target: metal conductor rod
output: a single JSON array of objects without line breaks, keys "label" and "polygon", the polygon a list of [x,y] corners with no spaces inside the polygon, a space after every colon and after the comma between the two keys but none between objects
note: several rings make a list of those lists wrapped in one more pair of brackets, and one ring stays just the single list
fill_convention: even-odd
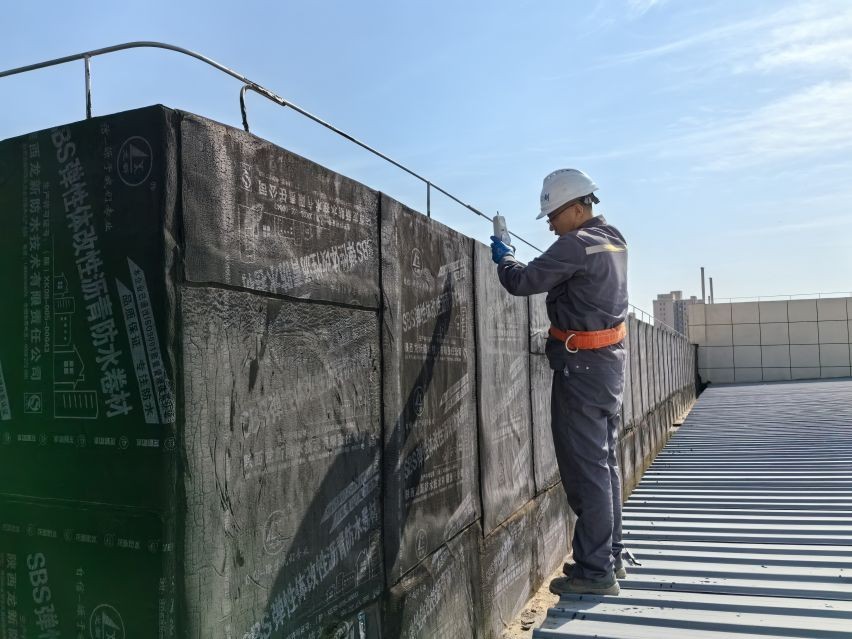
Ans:
[{"label": "metal conductor rod", "polygon": [[91,70],[90,57],[86,56],[84,59],[85,75],[86,105],[86,118],[91,120],[92,114],[91,85]]},{"label": "metal conductor rod", "polygon": [[245,84],[240,91],[239,97],[240,105],[243,127],[246,132],[250,132],[249,124],[248,122],[246,105],[245,98],[245,93],[249,87]]},{"label": "metal conductor rod", "polygon": [[[1,78],[84,59],[86,66],[87,90],[87,116],[90,116],[90,95],[88,89],[90,80],[89,65],[90,58],[119,51],[137,48],[158,48],[172,51],[189,56],[201,61],[238,80],[245,85],[241,91],[241,102],[244,128],[249,129],[245,109],[244,94],[245,90],[251,90],[284,107],[288,107],[390,163],[403,171],[425,183],[429,189],[434,189],[476,214],[490,221],[492,218],[443,189],[424,177],[381,152],[304,109],[288,101],[243,75],[207,57],[188,49],[164,43],[152,41],[136,41],[93,50],[4,71],[0,71]],[[543,251],[516,234],[510,233],[513,237],[539,252]]]},{"label": "metal conductor rod", "polygon": [[[284,107],[290,108],[388,162],[427,185],[427,213],[431,218],[431,189],[436,190],[472,212],[488,220],[493,221],[489,216],[440,187],[421,175],[358,139],[305,110],[285,100],[254,83],[248,83],[241,91],[241,99],[246,90],[252,90]],[[510,232],[513,237],[539,252],[544,252],[540,248],[533,245],[520,236]],[[244,99],[243,100],[244,127],[248,126],[245,114]]]}]

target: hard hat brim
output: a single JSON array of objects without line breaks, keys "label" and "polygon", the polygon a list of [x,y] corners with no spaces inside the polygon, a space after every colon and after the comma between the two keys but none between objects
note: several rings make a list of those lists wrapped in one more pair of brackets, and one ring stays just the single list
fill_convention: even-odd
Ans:
[{"label": "hard hat brim", "polygon": [[[567,204],[573,200],[566,200],[566,201],[558,205],[551,207],[547,210],[541,211],[536,218],[536,220],[540,219],[551,214]],[[599,189],[595,187],[594,191],[586,195],[573,199],[578,201],[583,199],[587,197],[590,198],[593,204],[599,204],[600,202],[599,198],[593,193]]]}]

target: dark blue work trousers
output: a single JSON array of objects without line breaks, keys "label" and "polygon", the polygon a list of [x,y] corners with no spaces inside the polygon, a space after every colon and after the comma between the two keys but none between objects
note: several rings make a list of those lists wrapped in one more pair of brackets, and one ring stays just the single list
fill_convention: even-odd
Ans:
[{"label": "dark blue work trousers", "polygon": [[617,458],[617,446],[624,381],[623,370],[578,371],[570,363],[561,371],[554,371],[551,407],[552,429],[555,451],[562,482],[570,505],[577,517],[573,543],[574,575],[596,580],[606,578],[613,570],[614,561],[622,552],[621,478]]}]

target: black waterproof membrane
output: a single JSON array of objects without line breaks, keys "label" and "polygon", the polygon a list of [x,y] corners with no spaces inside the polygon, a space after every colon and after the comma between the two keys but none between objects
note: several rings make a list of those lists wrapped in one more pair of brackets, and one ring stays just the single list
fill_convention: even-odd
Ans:
[{"label": "black waterproof membrane", "polygon": [[534,496],[533,460],[533,437],[531,423],[527,301],[522,297],[511,296],[499,282],[489,248],[479,243],[474,243],[476,313],[477,397],[479,404],[479,434],[480,476],[484,531],[486,535]]},{"label": "black waterproof membrane", "polygon": [[653,461],[653,457],[656,453],[659,442],[659,436],[661,419],[662,405],[657,405],[649,417],[649,447],[647,461],[648,465]]},{"label": "black waterproof membrane", "polygon": [[[60,127],[0,143],[0,215],[8,232],[0,236],[0,268],[6,288],[0,324],[0,492],[36,504],[47,498],[56,509],[45,514],[34,505],[16,507],[34,536],[56,541],[82,535],[85,551],[71,544],[50,546],[49,564],[61,575],[68,565],[108,584],[126,626],[126,637],[288,636],[317,637],[377,598],[383,587],[380,504],[380,369],[378,313],[190,286],[182,282],[186,270],[216,281],[215,273],[239,272],[247,241],[255,239],[254,265],[272,259],[282,227],[242,227],[244,243],[205,236],[211,250],[192,245],[193,268],[187,269],[181,237],[218,227],[203,207],[214,209],[215,195],[184,211],[188,187],[181,183],[181,127],[190,126],[194,156],[187,166],[201,168],[206,140],[228,139],[227,150],[240,157],[266,157],[262,172],[271,185],[275,163],[295,167],[287,181],[306,181],[305,193],[328,187],[330,197],[304,201],[335,230],[303,235],[298,249],[309,256],[338,245],[344,234],[364,243],[363,259],[343,276],[336,257],[304,258],[312,277],[294,289],[274,289],[288,295],[376,306],[375,237],[357,225],[370,225],[371,194],[305,161],[204,120],[157,106]],[[240,178],[216,173],[226,160],[211,150],[208,183],[193,174],[192,193]],[[56,610],[77,610],[77,592],[63,585],[50,600]],[[128,569],[121,552],[152,547],[144,567]],[[33,593],[20,588],[3,606],[30,607]],[[22,571],[39,545],[23,547]],[[87,600],[80,610],[91,616],[101,602]],[[239,154],[239,141],[264,152]],[[137,520],[133,534],[111,530]],[[104,629],[115,615],[101,607]],[[244,282],[222,276],[218,281],[240,287]],[[92,637],[125,637],[105,630]],[[226,202],[254,202],[242,194]],[[36,623],[31,609],[24,621]]]},{"label": "black waterproof membrane", "polygon": [[649,412],[653,412],[656,408],[657,402],[655,387],[656,383],[656,363],[654,337],[654,330],[651,324],[643,324],[642,327],[646,335],[645,344],[647,379],[648,401]]},{"label": "black waterproof membrane", "polygon": [[675,389],[680,392],[687,384],[693,380],[687,380],[685,372],[685,364],[684,359],[687,355],[689,346],[685,338],[679,337],[675,339],[673,351],[673,365],[675,381]]},{"label": "black waterproof membrane", "polygon": [[[698,383],[697,372],[696,368],[697,364],[697,354],[698,346],[690,343],[684,344],[685,352],[681,360],[684,365],[685,369],[684,373],[686,378],[685,383],[690,385]],[[692,398],[694,400],[694,392]]]},{"label": "black waterproof membrane", "polygon": [[670,335],[666,345],[667,379],[668,389],[667,396],[672,399],[679,389],[677,385],[676,368],[674,357],[674,353],[678,345],[679,338]]},{"label": "black waterproof membrane", "polygon": [[664,398],[668,399],[672,394],[674,389],[672,352],[674,347],[674,336],[667,332],[664,335],[662,353],[664,368]]},{"label": "black waterproof membrane", "polygon": [[665,331],[661,329],[655,328],[654,332],[655,352],[656,372],[657,401],[659,405],[666,399],[666,383],[665,385],[666,371],[665,362],[663,350],[666,337]]},{"label": "black waterproof membrane", "polygon": [[533,592],[535,544],[533,540],[538,533],[533,527],[535,520],[535,502],[531,502],[485,538],[481,563],[482,577],[482,594],[485,634],[485,639],[498,639],[508,622],[518,614]]},{"label": "black waterproof membrane", "polygon": [[533,295],[528,297],[529,315],[530,353],[544,354],[546,341],[548,337],[548,332],[550,325],[545,301],[548,294],[542,294]]},{"label": "black waterproof membrane", "polygon": [[181,289],[184,335],[182,352],[186,413],[186,524],[184,533],[186,593],[194,631],[203,637],[220,635],[223,623],[250,636],[253,628],[260,637],[268,627],[278,636],[314,632],[379,597],[383,588],[380,499],[380,370],[378,316],[375,312],[262,297],[244,292],[188,287]]},{"label": "black waterproof membrane", "polygon": [[657,355],[658,368],[659,402],[661,403],[665,401],[667,397],[667,387],[666,383],[667,369],[667,364],[665,354],[665,348],[667,341],[667,332],[660,329],[656,329]]},{"label": "black waterproof membrane", "polygon": [[534,557],[533,588],[537,588],[551,577],[552,573],[557,570],[571,553],[571,538],[574,516],[568,505],[564,490],[560,484],[538,496],[535,501],[533,517],[534,527],[535,552]]},{"label": "black waterproof membrane", "polygon": [[662,330],[652,328],[650,335],[652,347],[652,357],[651,359],[653,368],[652,377],[654,381],[653,387],[654,408],[658,407],[663,399],[662,394],[663,387],[662,386],[662,365],[661,348]]},{"label": "black waterproof membrane", "polygon": [[666,397],[665,374],[665,362],[663,354],[663,346],[666,335],[662,330],[658,329],[655,332],[655,343],[656,363],[657,367],[656,372],[657,398],[658,404],[663,402]]},{"label": "black waterproof membrane", "polygon": [[480,550],[482,530],[478,524],[474,524],[441,547],[419,564],[400,581],[390,589],[383,634],[387,639],[483,639],[482,601],[480,595]]},{"label": "black waterproof membrane", "polygon": [[654,425],[655,412],[650,412],[640,426],[638,430],[638,435],[641,446],[640,450],[641,456],[640,475],[650,463],[650,457],[652,453],[652,432]]},{"label": "black waterproof membrane", "polygon": [[620,434],[619,439],[618,451],[619,455],[618,459],[622,478],[622,485],[623,501],[625,501],[632,491],[636,484],[636,465],[635,452],[636,430],[632,428],[630,430],[624,431]]},{"label": "black waterproof membrane", "polygon": [[651,371],[649,360],[650,353],[648,336],[650,328],[649,325],[643,322],[638,322],[638,362],[640,370],[640,379],[642,418],[649,414],[652,409],[652,404],[651,395],[649,391],[651,383],[650,377]]},{"label": "black waterproof membrane", "polygon": [[655,330],[651,324],[644,324],[643,328],[646,334],[646,343],[648,383],[649,411],[654,411],[658,401],[656,388],[657,384],[657,364],[655,338]]},{"label": "black waterproof membrane", "polygon": [[384,196],[382,200],[382,286],[386,301],[382,334],[384,349],[385,471],[385,546],[389,585],[479,517],[474,354],[472,240]]},{"label": "black waterproof membrane", "polygon": [[377,308],[379,303],[378,258],[378,193],[364,186],[250,134],[186,114],[181,123],[181,158],[183,207],[190,224],[186,225],[186,278],[194,282],[215,282],[242,288],[303,298],[318,299]]},{"label": "black waterproof membrane", "polygon": [[[683,337],[673,337],[672,359],[673,375],[673,384],[674,390],[678,392],[682,390],[686,383],[684,372],[684,363],[682,359],[685,355],[684,346],[685,348],[685,341]],[[678,405],[678,412],[681,408],[680,402]]]},{"label": "black waterproof membrane", "polygon": [[652,374],[654,382],[653,387],[654,390],[653,395],[655,408],[659,405],[663,398],[663,373],[661,349],[662,333],[658,328],[651,331],[652,357],[653,372]]},{"label": "black waterproof membrane", "polygon": [[382,602],[375,602],[341,620],[323,635],[319,635],[323,638],[327,637],[331,639],[381,639],[387,636],[382,633]]},{"label": "black waterproof membrane", "polygon": [[643,438],[645,438],[647,431],[647,418],[645,421],[637,422],[633,431],[634,438],[633,445],[634,467],[634,472],[639,478],[644,470]]},{"label": "black waterproof membrane", "polygon": [[670,335],[667,350],[667,355],[669,366],[669,393],[674,395],[680,388],[680,381],[678,375],[678,369],[677,352],[682,338],[676,335]]},{"label": "black waterproof membrane", "polygon": [[634,415],[633,409],[632,386],[632,366],[629,360],[631,356],[631,341],[637,337],[628,331],[624,344],[625,353],[628,359],[625,363],[624,372],[624,385],[622,405],[622,422],[621,426],[622,430],[626,429],[632,426]]},{"label": "black waterproof membrane", "polygon": [[534,461],[534,473],[536,493],[540,493],[549,488],[560,481],[560,477],[555,452],[551,427],[551,402],[552,382],[554,373],[544,355],[531,354],[529,363],[531,384],[532,430]]},{"label": "black waterproof membrane", "polygon": [[646,412],[643,402],[642,395],[642,370],[639,359],[640,357],[640,343],[642,340],[641,330],[641,325],[634,315],[629,315],[628,320],[629,348],[627,366],[630,370],[630,376],[631,390],[630,395],[633,407],[633,420],[634,424],[638,424],[643,418]]},{"label": "black waterproof membrane", "polygon": [[689,344],[684,344],[684,352],[682,361],[684,365],[685,369],[684,373],[685,377],[685,383],[689,385],[690,393],[690,399],[694,401],[695,395],[696,385],[700,383],[700,379],[698,378],[696,369],[697,363],[697,345]]},{"label": "black waterproof membrane", "polygon": [[697,355],[697,346],[690,343],[685,339],[682,339],[677,357],[680,371],[682,386],[693,385],[697,381],[695,377],[695,359]]}]

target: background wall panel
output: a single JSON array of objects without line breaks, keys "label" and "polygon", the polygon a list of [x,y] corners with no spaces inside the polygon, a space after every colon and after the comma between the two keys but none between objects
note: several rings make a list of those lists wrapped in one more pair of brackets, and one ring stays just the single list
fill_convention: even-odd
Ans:
[{"label": "background wall panel", "polygon": [[[692,305],[689,314],[689,341],[698,345],[698,367],[702,380],[716,383],[730,383],[736,381],[769,381],[844,376],[851,350],[849,309],[852,304],[852,297],[702,305]],[[727,345],[729,330],[733,351],[729,352]],[[759,375],[757,368],[764,369]]]}]

